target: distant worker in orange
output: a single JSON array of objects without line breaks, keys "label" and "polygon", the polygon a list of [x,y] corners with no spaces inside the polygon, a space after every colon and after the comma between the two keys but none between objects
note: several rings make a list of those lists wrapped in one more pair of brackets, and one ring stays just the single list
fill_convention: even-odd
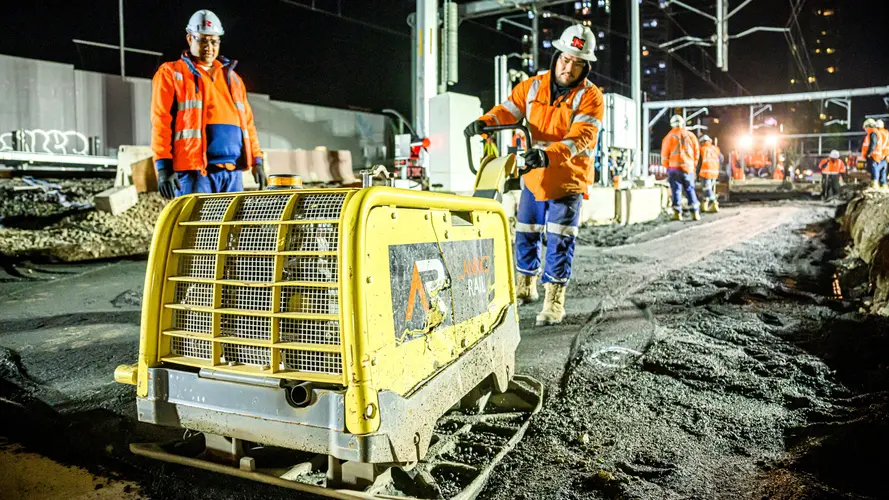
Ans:
[{"label": "distant worker in orange", "polygon": [[720,172],[720,168],[724,160],[724,158],[718,146],[716,146],[708,135],[705,135],[700,138],[700,149],[699,176],[701,177],[704,191],[703,212],[719,212],[719,206],[715,189]]},{"label": "distant worker in orange", "polygon": [[695,170],[700,158],[700,149],[698,141],[695,135],[686,129],[686,120],[680,115],[674,115],[670,121],[672,129],[662,141],[661,157],[667,172],[672,196],[673,220],[682,220],[682,192],[686,195],[693,220],[700,220],[700,206],[695,191]]},{"label": "distant worker in orange", "polygon": [[879,118],[876,122],[877,131],[880,135],[881,139],[882,153],[883,158],[881,168],[883,182],[881,183],[883,188],[889,187],[886,182],[887,170],[889,170],[888,162],[889,164],[889,131],[885,128],[883,120]]},{"label": "distant worker in orange", "polygon": [[836,150],[832,150],[828,158],[823,159],[819,165],[822,177],[822,200],[828,200],[840,194],[840,176],[845,175],[846,171],[846,165],[840,157],[840,153]]},{"label": "distant worker in orange", "polygon": [[866,133],[862,146],[861,156],[872,178],[872,187],[875,189],[886,185],[886,164],[884,160],[883,150],[882,135],[878,130],[876,120],[869,118],[864,121],[863,126]]},{"label": "distant worker in orange", "polygon": [[737,180],[744,180],[745,177],[743,168],[741,166],[741,159],[740,155],[737,151],[733,151],[730,155],[730,159],[732,174],[732,179]]},{"label": "distant worker in orange", "polygon": [[151,143],[158,179],[158,190],[163,197],[170,199],[184,194],[230,192],[243,191],[242,170],[251,170],[260,188],[265,187],[265,173],[263,169],[263,154],[260,147],[252,110],[248,102],[244,83],[234,70],[237,62],[219,56],[221,37],[224,33],[220,19],[210,10],[199,10],[191,17],[186,28],[188,48],[178,60],[162,64],[152,80]]}]

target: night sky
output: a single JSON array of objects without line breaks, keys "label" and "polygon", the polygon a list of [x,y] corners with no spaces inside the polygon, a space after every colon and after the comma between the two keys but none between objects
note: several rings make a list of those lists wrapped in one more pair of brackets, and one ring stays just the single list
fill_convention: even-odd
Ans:
[{"label": "night sky", "polygon": [[[415,7],[415,0],[341,0],[342,15],[383,27],[377,30],[276,0],[126,1],[126,46],[163,52],[166,60],[175,58],[184,48],[184,27],[190,15],[199,8],[209,8],[219,15],[226,30],[221,53],[239,61],[239,71],[251,91],[270,94],[271,98],[336,107],[377,111],[390,106],[410,114],[410,32],[405,20]],[[60,1],[17,2],[4,6],[4,32],[0,40],[0,53],[75,64],[78,69],[111,73],[119,72],[115,50],[75,46],[73,38],[118,44],[117,0],[97,0],[88,2]],[[889,84],[889,72],[881,28],[873,37],[863,35],[862,26],[889,26],[889,1],[846,0],[844,4],[841,72],[847,88]],[[731,43],[730,74],[753,94],[788,92],[789,50],[782,34],[761,32]],[[494,18],[460,25],[460,83],[452,90],[479,95],[487,105],[493,89],[493,55],[520,50],[515,29],[501,35],[493,31]],[[730,21],[732,34],[756,25],[785,26],[791,9],[787,0],[756,0]],[[160,60],[153,56],[130,54],[126,58],[129,76],[151,77]],[[709,21],[692,13],[676,13],[677,20],[692,34],[701,35],[713,29]],[[692,74],[685,74],[685,97],[707,97],[717,93]],[[316,0],[317,7],[336,11],[337,0]],[[624,5],[615,6],[616,19],[625,19]],[[686,0],[705,9],[713,0]],[[614,22],[613,30],[626,32],[626,24]],[[311,0],[296,0],[292,3],[311,4]],[[733,6],[741,0],[730,0]]]}]

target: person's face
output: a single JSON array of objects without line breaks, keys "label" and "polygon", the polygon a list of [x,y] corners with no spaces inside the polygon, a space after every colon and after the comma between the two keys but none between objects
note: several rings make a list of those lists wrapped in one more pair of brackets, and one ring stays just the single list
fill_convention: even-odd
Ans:
[{"label": "person's face", "polygon": [[220,36],[212,35],[188,34],[187,39],[192,57],[204,64],[208,65],[213,63],[216,59],[219,53],[219,49],[221,41]]},{"label": "person's face", "polygon": [[556,76],[557,82],[561,85],[569,85],[576,82],[580,77],[585,67],[586,62],[582,59],[568,54],[562,53],[558,58],[556,64]]}]

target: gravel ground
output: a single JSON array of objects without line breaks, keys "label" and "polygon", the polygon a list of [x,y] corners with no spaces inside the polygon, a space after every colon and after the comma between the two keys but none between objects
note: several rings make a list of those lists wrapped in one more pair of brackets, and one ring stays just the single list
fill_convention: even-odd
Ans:
[{"label": "gravel ground", "polygon": [[[679,227],[664,223],[626,228],[586,228],[587,243],[579,248],[566,325],[544,330],[533,327],[534,305],[520,309],[523,342],[519,354],[519,369],[548,383],[545,406],[520,444],[494,473],[481,498],[648,498],[880,498],[886,461],[880,448],[887,439],[886,412],[889,390],[885,356],[889,326],[886,319],[858,313],[858,303],[835,296],[832,261],[839,256],[830,206],[786,204],[745,217],[736,210]],[[0,405],[6,437],[63,464],[81,465],[99,477],[128,479],[140,485],[142,496],[161,499],[219,498],[250,499],[296,498],[292,492],[140,459],[126,452],[126,443],[175,437],[179,433],[136,423],[133,389],[109,381],[115,365],[134,360],[138,337],[141,262],[122,261],[106,267],[84,268],[55,282],[12,289],[0,279],[0,346]],[[592,241],[603,241],[604,250],[590,246]]]}]

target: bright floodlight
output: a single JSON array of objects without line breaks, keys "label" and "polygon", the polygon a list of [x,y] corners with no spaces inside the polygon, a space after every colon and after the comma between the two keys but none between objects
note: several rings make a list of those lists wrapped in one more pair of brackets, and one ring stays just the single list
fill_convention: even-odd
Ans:
[{"label": "bright floodlight", "polygon": [[740,137],[740,147],[743,149],[750,149],[753,145],[753,137],[749,135],[744,135]]},{"label": "bright floodlight", "polygon": [[776,147],[778,144],[778,136],[775,134],[770,134],[766,136],[765,140],[765,144],[769,147]]}]

